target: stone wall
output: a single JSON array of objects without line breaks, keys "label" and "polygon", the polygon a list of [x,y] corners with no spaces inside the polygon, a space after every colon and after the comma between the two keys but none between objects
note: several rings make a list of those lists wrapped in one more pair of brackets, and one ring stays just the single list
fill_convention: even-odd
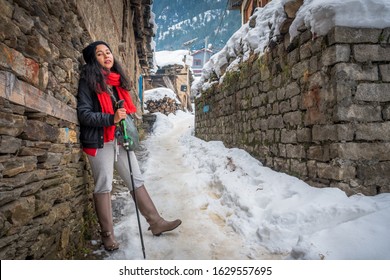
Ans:
[{"label": "stone wall", "polygon": [[336,187],[342,189],[349,195],[360,193],[371,195],[390,191],[390,29],[357,29],[342,27],[334,27],[326,36],[316,37],[308,30],[302,29],[300,35],[291,42],[287,36],[260,56],[254,55],[247,61],[241,64],[239,71],[226,73],[223,83],[215,85],[206,91],[196,100],[195,129],[196,136],[208,141],[217,140],[221,141],[228,147],[242,148],[258,159],[267,167],[296,176],[317,187]]},{"label": "stone wall", "polygon": [[[101,1],[98,11],[91,1],[72,1],[58,0],[50,1],[0,0],[0,179],[0,259],[55,259],[78,258],[85,243],[85,239],[93,230],[91,226],[96,224],[91,198],[93,186],[86,158],[81,151],[78,136],[78,124],[76,112],[76,98],[80,67],[83,62],[81,52],[84,46],[98,38],[109,42],[128,72],[135,73],[132,77],[133,82],[143,70],[138,54],[143,51],[137,48],[132,15],[136,14],[132,9],[139,10],[144,6],[150,8],[147,4],[135,6],[140,0],[124,1]],[[114,17],[117,36],[103,38],[107,21],[111,22]],[[138,108],[137,95],[135,89],[132,96]],[[102,10],[110,11],[114,13],[110,15],[102,15]],[[127,5],[127,12],[117,11]]]},{"label": "stone wall", "polygon": [[[103,0],[77,0],[77,8],[93,41],[100,40],[108,42],[113,50],[117,58],[122,65],[126,65],[125,71],[132,81],[132,92],[137,93],[137,84],[138,78],[141,74],[145,74],[143,67],[147,68],[150,67],[149,62],[146,57],[142,58],[141,50],[145,48],[149,48],[152,36],[150,27],[148,30],[149,24],[144,23],[143,16],[149,17],[151,0],[142,1],[138,0],[127,1],[121,0],[113,0],[109,1]],[[133,28],[133,22],[138,25],[142,25],[142,31],[138,31],[139,34],[136,34],[138,28]],[[134,93],[133,98],[138,99],[138,95]],[[140,67],[141,61],[144,64],[142,68]],[[146,7],[149,10],[145,11]],[[139,107],[139,111],[142,109]]]}]

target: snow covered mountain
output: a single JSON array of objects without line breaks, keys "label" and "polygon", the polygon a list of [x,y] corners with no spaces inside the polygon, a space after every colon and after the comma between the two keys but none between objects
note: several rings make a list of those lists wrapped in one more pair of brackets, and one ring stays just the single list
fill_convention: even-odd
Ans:
[{"label": "snow covered mountain", "polygon": [[154,40],[156,43],[156,51],[181,49],[188,48],[192,50],[200,49],[204,47],[206,43],[213,46],[214,51],[220,50],[226,43],[233,33],[239,29],[241,25],[241,16],[239,10],[227,10],[227,0],[159,0],[154,1],[152,10],[155,15],[155,21],[157,25],[157,32]]}]

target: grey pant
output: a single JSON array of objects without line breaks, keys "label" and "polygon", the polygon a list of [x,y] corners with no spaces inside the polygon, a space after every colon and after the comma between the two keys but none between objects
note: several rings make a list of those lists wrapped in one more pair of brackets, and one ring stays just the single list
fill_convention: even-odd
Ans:
[{"label": "grey pant", "polygon": [[[119,153],[117,157],[117,161],[115,161],[115,147],[114,142],[107,142],[102,149],[98,149],[97,154],[95,157],[88,155],[89,162],[91,167],[94,179],[95,185],[94,193],[104,193],[111,192],[114,172],[114,167],[122,179],[131,192],[132,186],[128,161],[127,151],[122,146],[118,146],[119,150]],[[133,173],[134,187],[137,188],[142,186],[144,182],[135,153],[131,151],[130,154],[132,173]]]}]

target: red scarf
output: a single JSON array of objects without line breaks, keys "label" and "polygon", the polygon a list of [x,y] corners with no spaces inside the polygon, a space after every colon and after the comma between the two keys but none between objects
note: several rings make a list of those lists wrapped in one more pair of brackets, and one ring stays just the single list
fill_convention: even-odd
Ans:
[{"label": "red scarf", "polygon": [[[114,73],[112,72],[106,76],[106,81],[108,85],[115,86],[118,94],[119,100],[125,100],[124,105],[125,110],[126,108],[126,113],[129,114],[136,112],[137,110],[131,99],[130,93],[126,90],[120,87],[120,74]],[[107,92],[102,92],[97,94],[103,113],[114,114],[114,110],[111,97]],[[108,142],[114,140],[115,135],[115,125],[111,125],[113,126],[104,127],[104,142]]]}]

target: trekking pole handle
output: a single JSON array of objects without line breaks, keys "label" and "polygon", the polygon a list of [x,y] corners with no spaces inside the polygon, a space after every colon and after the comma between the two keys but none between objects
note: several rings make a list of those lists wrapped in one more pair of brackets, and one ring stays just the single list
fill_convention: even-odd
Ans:
[{"label": "trekking pole handle", "polygon": [[[115,110],[116,110],[120,109],[124,107],[124,100],[122,99],[120,100],[117,102],[116,102],[115,106]],[[119,124],[120,126],[121,124],[122,128],[125,128],[125,121],[124,119],[120,121]],[[125,133],[127,132],[125,131],[124,131]]]},{"label": "trekking pole handle", "polygon": [[124,107],[124,100],[122,99],[117,102],[116,103],[116,109],[119,109]]},{"label": "trekking pole handle", "polygon": [[[126,125],[125,119],[122,119],[119,123],[120,126],[122,130],[123,135],[123,139],[124,143],[122,143],[123,147],[127,150],[128,150],[130,146],[130,142],[132,141],[127,134]],[[122,99],[116,103],[116,109],[119,109],[124,107],[124,100]]]}]

